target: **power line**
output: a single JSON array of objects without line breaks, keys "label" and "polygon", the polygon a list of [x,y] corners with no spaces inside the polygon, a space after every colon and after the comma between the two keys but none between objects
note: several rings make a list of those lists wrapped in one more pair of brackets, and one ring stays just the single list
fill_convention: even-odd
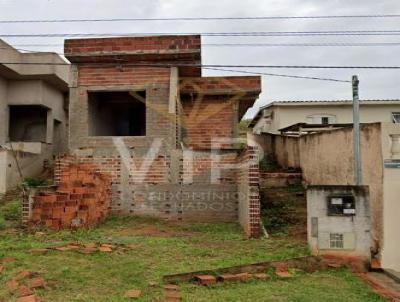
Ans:
[{"label": "power line", "polygon": [[173,35],[177,36],[188,35],[217,36],[215,37],[227,36],[232,37],[236,36],[239,37],[248,36],[252,37],[269,36],[385,36],[400,35],[400,30],[356,30],[352,31],[285,31],[253,32],[215,32],[179,33],[175,32],[151,33],[56,33],[34,34],[0,34],[0,37],[11,37],[15,38],[38,37],[105,37],[116,36],[127,37],[150,36],[168,36]]},{"label": "power line", "polygon": [[63,23],[86,22],[104,22],[141,21],[196,21],[239,20],[268,20],[291,19],[301,20],[314,19],[346,19],[353,18],[357,19],[376,18],[399,18],[400,16],[399,14],[372,14],[368,15],[330,15],[308,16],[257,16],[253,17],[249,16],[243,17],[182,17],[160,18],[116,18],[82,19],[55,19],[33,20],[0,20],[0,23],[6,24],[7,23]]},{"label": "power line", "polygon": [[331,78],[314,77],[308,76],[299,76],[295,75],[279,74],[271,73],[257,72],[242,70],[237,70],[227,69],[217,68],[203,67],[204,69],[211,70],[222,71],[229,72],[242,73],[256,75],[262,75],[280,77],[290,78],[301,79],[315,80],[326,81],[349,83],[352,81],[346,80],[342,80]]},{"label": "power line", "polygon": [[359,47],[382,46],[400,46],[400,42],[370,42],[366,43],[213,43],[205,43],[201,46],[212,47]]},{"label": "power line", "polygon": [[[318,80],[322,81],[341,82],[346,83],[351,81],[335,79],[331,78],[314,77],[306,76],[302,76],[283,74],[268,73],[243,70],[236,70],[219,68],[211,67],[207,67],[206,65],[203,65],[199,66],[194,66],[201,68],[209,70],[222,71],[227,72],[242,73],[256,75],[261,75],[279,77],[290,78],[299,79]],[[54,63],[50,64],[47,65],[69,65],[71,64],[63,63]],[[33,64],[37,65],[36,63],[18,63],[19,66],[19,64],[27,64],[31,65]],[[1,63],[0,61],[0,64],[17,64],[17,63]],[[153,64],[148,64],[144,65],[144,63],[143,66],[150,66],[149,65],[153,66]],[[169,67],[172,66],[177,66],[171,64],[167,66]],[[42,65],[44,65],[39,63],[38,65]],[[158,63],[157,66],[161,66]],[[142,65],[136,65],[138,66],[142,66]],[[166,66],[168,65],[164,65],[162,66]]]},{"label": "power line", "polygon": [[[202,43],[201,46],[204,47],[358,47],[391,46],[400,46],[400,42],[362,42],[356,43],[338,42],[333,43]],[[65,44],[14,44],[11,46],[32,47],[63,47]]]},{"label": "power line", "polygon": [[[127,62],[115,62],[97,63],[85,62],[84,64],[97,66],[98,65],[102,66],[107,65],[135,66],[152,67],[187,67],[210,68],[255,68],[288,69],[394,69],[392,70],[400,69],[400,66],[369,66],[355,65],[351,66],[333,65],[234,65],[212,64],[198,64],[176,63],[173,64],[169,63],[155,63],[139,62],[135,63]],[[44,62],[0,62],[0,64],[7,65],[70,65],[72,64],[66,63]]]}]

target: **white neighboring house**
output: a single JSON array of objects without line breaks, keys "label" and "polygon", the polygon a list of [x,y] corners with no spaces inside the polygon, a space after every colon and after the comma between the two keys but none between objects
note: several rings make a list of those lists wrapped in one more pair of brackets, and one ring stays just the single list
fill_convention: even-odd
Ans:
[{"label": "white neighboring house", "polygon": [[[342,101],[275,101],[261,108],[251,122],[249,126],[255,134],[266,133],[279,134],[279,130],[296,124],[303,123],[318,125],[341,124],[352,123],[352,101],[340,100]],[[362,123],[387,122],[400,123],[400,100],[362,100],[360,103],[360,120]]]}]

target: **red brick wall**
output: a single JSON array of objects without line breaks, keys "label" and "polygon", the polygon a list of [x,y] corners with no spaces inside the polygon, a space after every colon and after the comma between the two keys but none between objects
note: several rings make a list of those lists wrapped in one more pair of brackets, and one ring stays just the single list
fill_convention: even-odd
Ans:
[{"label": "red brick wall", "polygon": [[103,221],[108,213],[111,201],[110,191],[111,185],[109,177],[106,174],[96,173],[91,165],[77,165],[65,163],[61,172],[57,176],[60,183],[58,187],[53,192],[49,190],[39,190],[33,198],[31,222],[36,225],[40,224],[44,224],[48,227],[55,230],[78,227],[89,227],[97,225]]},{"label": "red brick wall", "polygon": [[[181,171],[185,176],[191,175],[191,172],[193,172],[193,183],[210,183],[210,172],[212,167],[220,169],[221,173],[218,183],[225,184],[236,184],[236,177],[237,171],[233,168],[229,169],[225,168],[228,166],[235,167],[237,160],[237,156],[236,152],[231,152],[224,154],[219,154],[219,158],[217,162],[212,163],[211,153],[207,152],[208,153],[194,153],[193,160],[192,164],[186,161],[183,166]],[[188,178],[182,178],[183,181]]]},{"label": "red brick wall", "polygon": [[[65,170],[69,168],[69,163],[74,163],[80,165],[90,165],[95,172],[109,175],[112,184],[119,184],[121,180],[121,160],[119,156],[86,157],[80,156],[81,157],[63,156],[65,157],[60,157],[56,160],[55,179],[57,183],[62,182],[61,176]],[[131,158],[130,167],[132,170],[132,175],[129,182],[130,184],[134,184],[143,177],[143,183],[150,184],[160,184],[167,183],[169,170],[168,171],[169,159],[165,156],[159,154],[151,164],[148,171],[145,170],[143,166],[144,158],[136,156]],[[134,170],[135,166],[137,170]]]},{"label": "red brick wall", "polygon": [[249,237],[260,237],[262,232],[260,223],[261,221],[261,212],[259,188],[259,176],[258,153],[255,147],[248,146],[238,158],[238,163],[244,164],[238,174],[239,200],[239,220],[242,226]]},{"label": "red brick wall", "polygon": [[70,54],[81,54],[95,52],[101,52],[105,53],[110,52],[127,52],[145,50],[152,50],[156,51],[180,49],[186,50],[191,49],[200,49],[201,39],[199,35],[194,35],[190,36],[159,36],[137,37],[98,38],[92,39],[69,39],[65,40],[65,47],[64,51],[67,56]]},{"label": "red brick wall", "polygon": [[229,138],[233,137],[234,131],[234,104],[225,100],[219,100],[218,97],[204,97],[201,101],[189,100],[182,100],[183,114],[183,138],[187,145],[196,149],[207,149],[211,148],[211,142],[212,138]]},{"label": "red brick wall", "polygon": [[78,86],[104,86],[108,85],[112,86],[125,85],[139,85],[160,84],[164,83],[169,85],[170,68],[149,67],[125,66],[104,66],[80,65],[79,68]]},{"label": "red brick wall", "polygon": [[261,92],[261,77],[255,76],[237,76],[235,77],[204,77],[182,78],[180,81],[180,85],[181,92],[189,93],[192,92],[202,92],[204,93],[209,92],[228,91],[232,93],[243,91]]}]

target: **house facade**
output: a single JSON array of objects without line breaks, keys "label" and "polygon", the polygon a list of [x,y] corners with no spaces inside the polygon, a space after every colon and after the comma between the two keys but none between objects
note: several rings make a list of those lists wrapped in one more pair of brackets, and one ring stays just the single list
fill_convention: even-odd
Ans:
[{"label": "house facade", "polygon": [[[39,175],[53,159],[55,155],[66,150],[67,146],[67,102],[69,66],[63,66],[67,63],[59,56],[53,53],[22,53],[0,40],[0,53],[1,61],[15,64],[8,64],[0,63],[0,193],[3,193],[21,183],[24,178]],[[56,65],[45,64],[50,62]]]},{"label": "house facade", "polygon": [[65,40],[65,55],[71,63],[70,103],[69,154],[59,159],[57,173],[61,176],[63,167],[69,163],[92,165],[100,172],[110,175],[112,180],[112,192],[111,211],[123,215],[148,215],[177,220],[204,221],[240,221],[250,236],[257,236],[260,231],[259,196],[256,183],[258,161],[248,166],[239,164],[255,156],[250,150],[244,150],[238,139],[238,123],[248,108],[252,106],[260,93],[261,77],[201,77],[201,45],[200,36],[163,36],[151,37],[90,39]]},{"label": "house facade", "polygon": [[[295,124],[305,123],[313,125],[319,125],[342,124],[352,123],[353,118],[352,107],[352,101],[277,101],[262,107],[252,121],[250,126],[255,134],[264,133],[280,133],[280,130]],[[400,100],[364,100],[360,102],[360,121],[363,123],[372,123],[376,122],[391,123],[400,123]]]}]

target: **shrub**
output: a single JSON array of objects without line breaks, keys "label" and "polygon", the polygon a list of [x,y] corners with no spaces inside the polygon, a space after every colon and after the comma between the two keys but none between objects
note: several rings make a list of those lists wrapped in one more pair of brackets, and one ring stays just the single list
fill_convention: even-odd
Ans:
[{"label": "shrub", "polygon": [[25,178],[23,184],[28,187],[35,187],[44,186],[48,185],[48,181],[47,180],[43,178],[39,178],[29,177],[30,178]]},{"label": "shrub", "polygon": [[2,230],[6,228],[6,223],[4,217],[0,216],[0,230]]},{"label": "shrub", "polygon": [[21,212],[22,208],[21,201],[13,201],[7,203],[2,207],[0,211],[1,211],[2,215],[5,220],[19,220],[21,216]]},{"label": "shrub", "polygon": [[279,170],[279,168],[278,164],[274,161],[265,157],[259,161],[259,167],[261,171],[266,172],[271,172]]}]

